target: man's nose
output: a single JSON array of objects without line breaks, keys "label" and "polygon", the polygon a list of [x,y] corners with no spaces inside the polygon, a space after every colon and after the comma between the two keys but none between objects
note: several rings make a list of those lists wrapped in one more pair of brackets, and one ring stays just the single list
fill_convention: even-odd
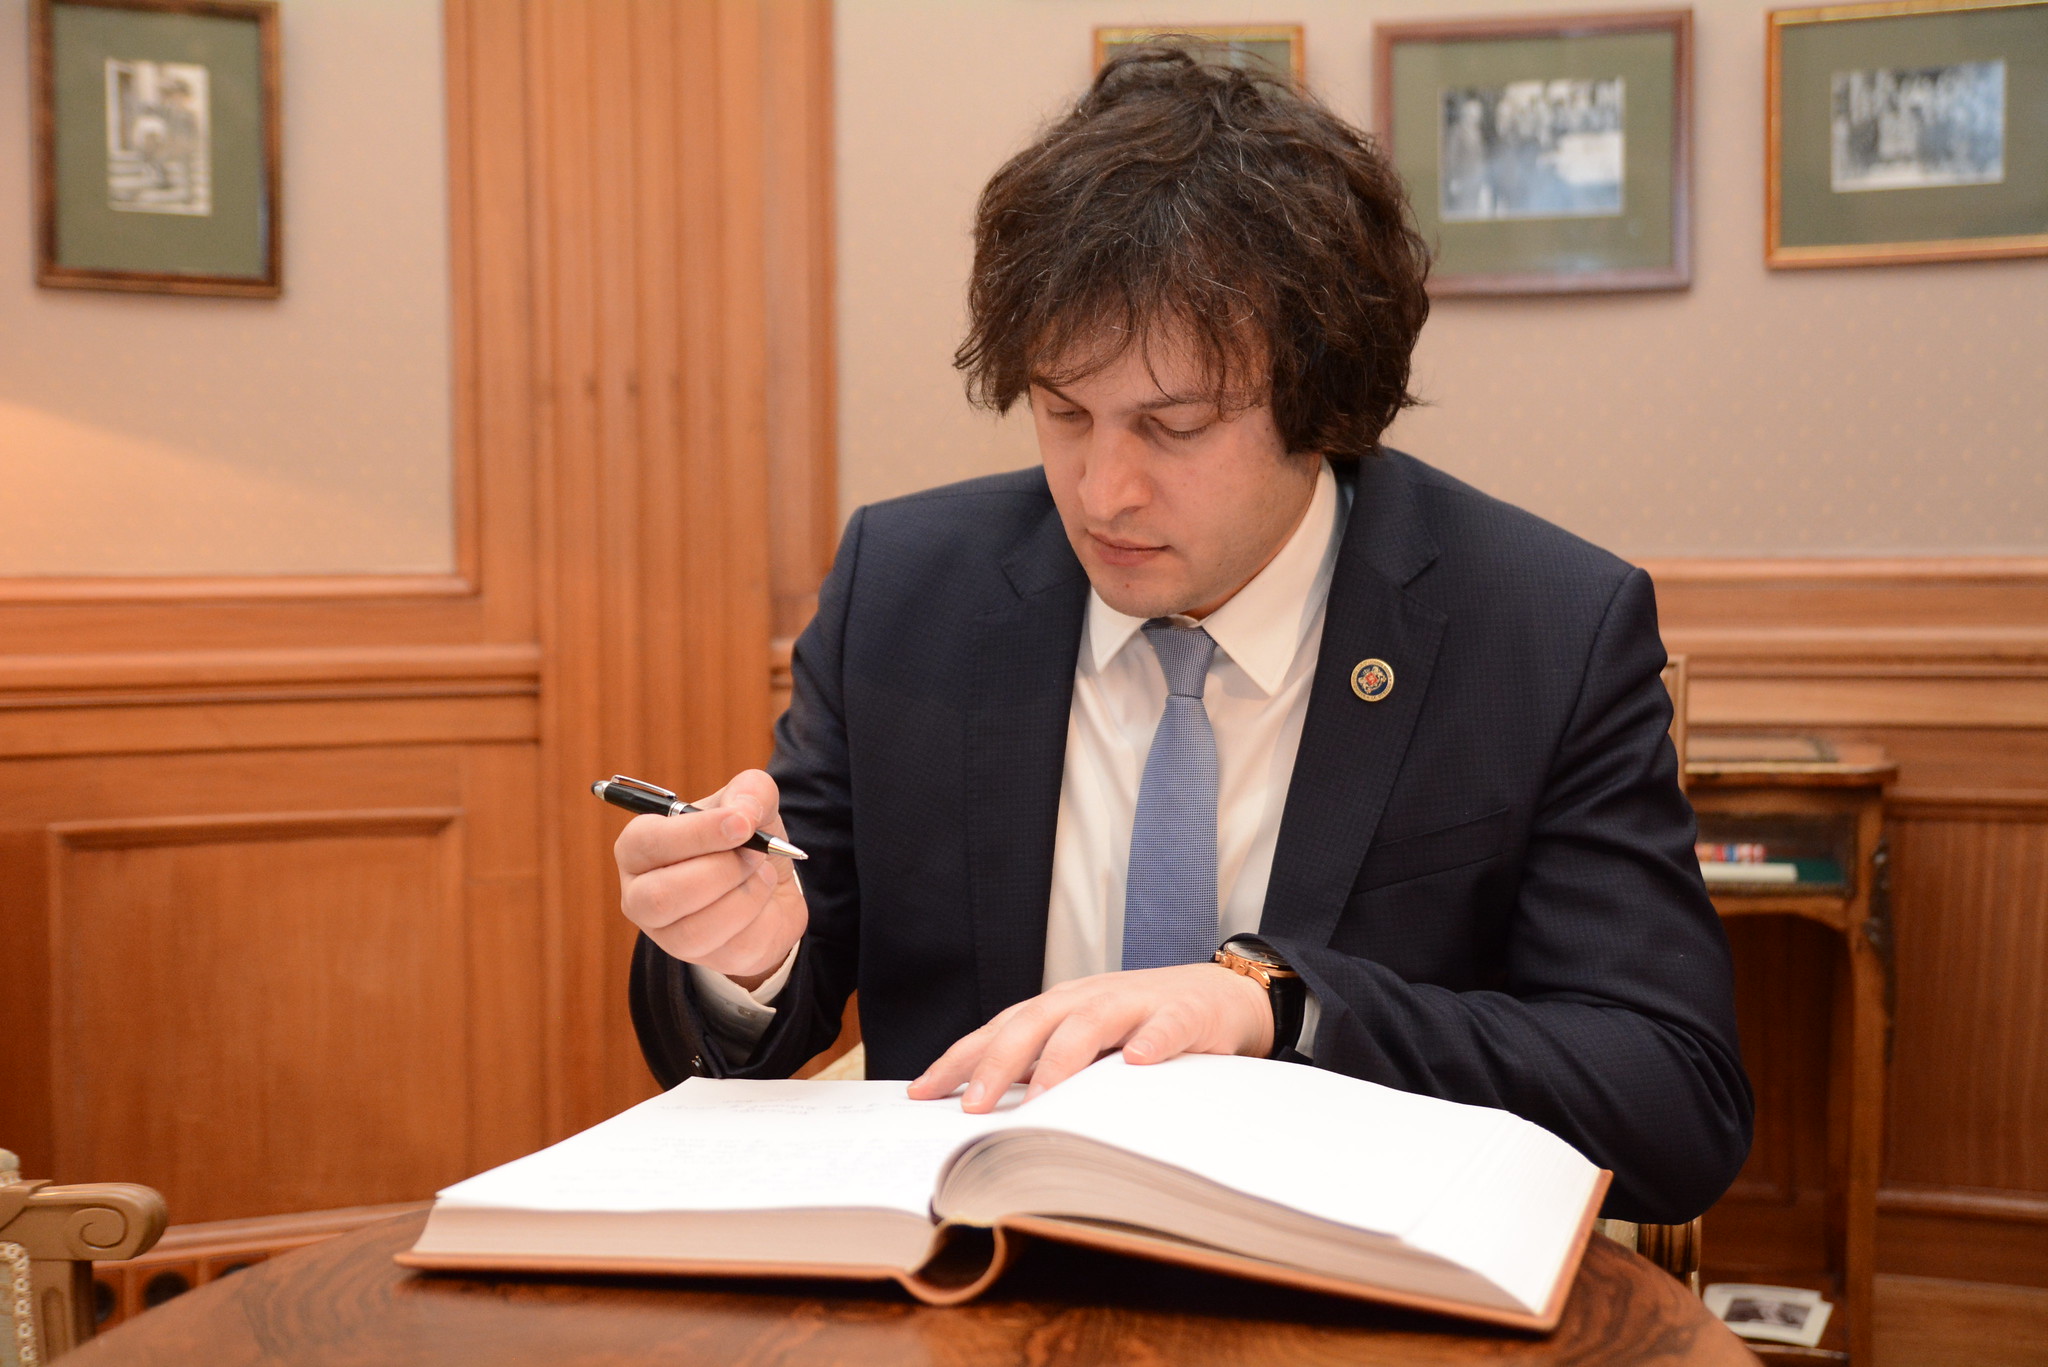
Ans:
[{"label": "man's nose", "polygon": [[1090,522],[1098,526],[1112,523],[1122,516],[1144,507],[1150,500],[1150,484],[1145,468],[1142,438],[1127,429],[1099,423],[1090,434],[1085,466],[1079,488],[1082,507]]}]

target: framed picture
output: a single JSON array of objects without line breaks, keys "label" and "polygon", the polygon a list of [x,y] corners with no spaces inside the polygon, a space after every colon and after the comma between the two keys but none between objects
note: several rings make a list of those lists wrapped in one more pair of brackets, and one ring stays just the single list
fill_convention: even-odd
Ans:
[{"label": "framed picture", "polygon": [[1690,280],[1691,15],[1689,9],[1379,25],[1374,34],[1375,126],[1408,186],[1420,228],[1439,253],[1429,287],[1436,296],[1684,289]]},{"label": "framed picture", "polygon": [[2040,0],[1912,0],[1773,12],[1767,16],[1766,262],[1773,267],[1817,267],[1963,260],[2048,254],[2048,3]]},{"label": "framed picture", "polygon": [[278,19],[274,0],[32,0],[31,40],[39,284],[57,287],[272,297],[281,290],[280,163]]},{"label": "framed picture", "polygon": [[1096,71],[1121,50],[1161,36],[1184,34],[1200,38],[1226,61],[1238,67],[1257,62],[1301,85],[1305,80],[1304,29],[1300,24],[1284,25],[1158,25],[1142,27],[1097,27],[1094,31],[1094,64]]}]

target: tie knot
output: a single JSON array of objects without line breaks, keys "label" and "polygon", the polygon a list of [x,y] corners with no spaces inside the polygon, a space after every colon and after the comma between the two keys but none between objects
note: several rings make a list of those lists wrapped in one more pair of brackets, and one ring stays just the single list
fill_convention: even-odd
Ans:
[{"label": "tie knot", "polygon": [[1205,687],[1206,675],[1217,644],[1201,626],[1182,627],[1163,617],[1147,621],[1143,628],[1161,663],[1167,682],[1169,695],[1202,699]]}]

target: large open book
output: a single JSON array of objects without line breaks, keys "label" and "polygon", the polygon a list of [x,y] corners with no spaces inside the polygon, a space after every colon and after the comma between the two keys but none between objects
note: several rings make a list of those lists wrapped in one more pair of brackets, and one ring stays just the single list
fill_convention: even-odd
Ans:
[{"label": "large open book", "polygon": [[579,1135],[441,1191],[420,1240],[398,1261],[417,1268],[893,1278],[931,1303],[966,1301],[999,1275],[1022,1235],[1062,1240],[1254,1278],[1536,1329],[1555,1325],[1609,1177],[1557,1138],[1506,1112],[1420,1097],[1306,1066],[1237,1057],[1193,1056],[1139,1068],[1112,1056],[1025,1104],[1012,1097],[991,1116],[964,1115],[956,1101],[909,1101],[900,1082],[691,1080]]}]

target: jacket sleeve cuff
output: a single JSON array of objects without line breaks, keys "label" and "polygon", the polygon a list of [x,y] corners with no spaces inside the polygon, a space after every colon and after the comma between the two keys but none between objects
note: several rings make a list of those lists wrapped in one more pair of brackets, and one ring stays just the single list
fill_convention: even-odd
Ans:
[{"label": "jacket sleeve cuff", "polygon": [[750,992],[725,975],[692,963],[689,968],[692,990],[709,1026],[724,1039],[752,1050],[776,1018],[775,1001],[787,985],[792,974],[799,947],[794,945],[773,974]]}]

